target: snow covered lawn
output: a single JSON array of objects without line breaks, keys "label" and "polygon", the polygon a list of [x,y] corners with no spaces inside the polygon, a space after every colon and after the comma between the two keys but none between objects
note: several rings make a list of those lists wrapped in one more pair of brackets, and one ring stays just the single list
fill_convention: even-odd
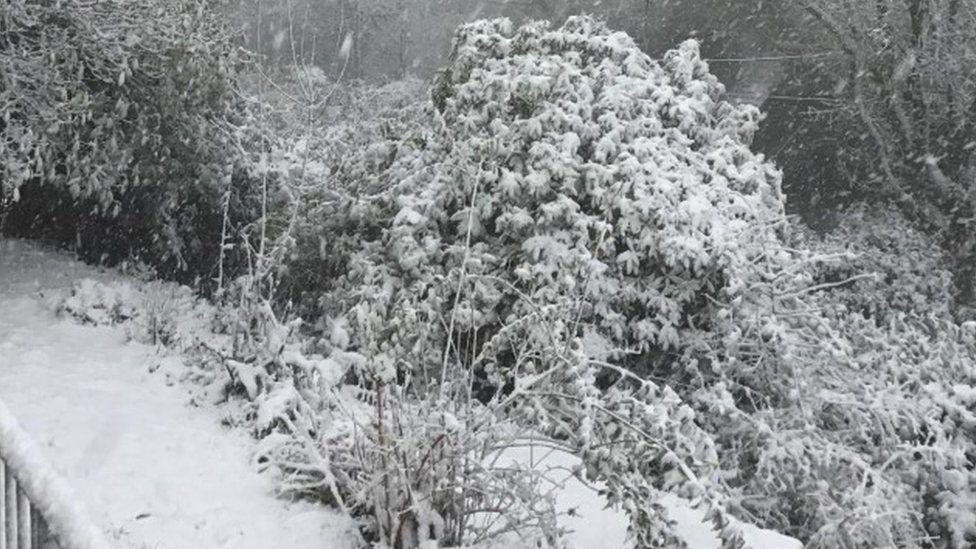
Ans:
[{"label": "snow covered lawn", "polygon": [[18,241],[0,241],[0,396],[82,500],[91,515],[121,547],[162,549],[273,548],[350,548],[349,521],[323,507],[275,499],[271,480],[258,475],[250,466],[252,442],[246,434],[220,426],[218,409],[188,407],[188,393],[162,372],[149,373],[149,367],[159,362],[152,347],[129,343],[120,329],[85,326],[55,317],[38,293],[69,286],[82,276],[105,280],[113,277],[54,253]]}]

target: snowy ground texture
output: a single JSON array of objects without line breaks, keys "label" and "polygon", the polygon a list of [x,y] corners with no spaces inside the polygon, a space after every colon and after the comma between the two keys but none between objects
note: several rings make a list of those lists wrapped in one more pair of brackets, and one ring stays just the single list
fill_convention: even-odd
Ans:
[{"label": "snowy ground texture", "polygon": [[[276,499],[272,479],[258,474],[250,467],[253,442],[246,433],[221,426],[219,407],[196,404],[167,368],[155,369],[163,361],[154,347],[130,342],[120,328],[87,326],[54,316],[49,300],[82,279],[117,280],[122,276],[85,266],[62,254],[20,241],[0,241],[0,397],[96,522],[117,547],[142,549],[293,548],[352,549],[356,538],[351,521],[328,508]],[[599,498],[565,471],[574,464],[571,456],[549,455],[537,460],[540,467],[553,468],[554,480],[565,482],[559,497],[561,510],[574,509],[573,515],[564,517],[565,525],[575,531],[568,542],[577,549],[627,548],[625,518],[604,508]],[[719,546],[713,531],[701,522],[702,514],[676,498],[667,504],[691,549],[708,549]],[[758,549],[791,549],[802,546],[794,539],[746,525],[742,527],[748,546]],[[511,459],[529,459],[515,454]]]}]

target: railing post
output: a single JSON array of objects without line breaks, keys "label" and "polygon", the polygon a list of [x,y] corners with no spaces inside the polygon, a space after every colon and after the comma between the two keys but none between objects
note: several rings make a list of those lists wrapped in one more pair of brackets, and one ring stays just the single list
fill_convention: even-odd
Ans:
[{"label": "railing post", "polygon": [[6,511],[6,466],[4,461],[0,458],[0,549],[8,549],[7,545],[6,526],[7,522]]},{"label": "railing post", "polygon": [[18,484],[8,466],[5,471],[6,484],[5,489],[5,508],[6,537],[7,549],[17,549],[18,535],[17,506],[17,498]]},{"label": "railing post", "polygon": [[34,549],[41,549],[42,543],[45,539],[43,536],[46,526],[38,510],[32,505],[31,508],[31,526],[32,524],[31,533],[31,544]]},{"label": "railing post", "polygon": [[31,509],[31,504],[26,493],[22,489],[18,489],[18,513],[19,523],[18,527],[19,537],[19,549],[32,549],[32,532]]}]

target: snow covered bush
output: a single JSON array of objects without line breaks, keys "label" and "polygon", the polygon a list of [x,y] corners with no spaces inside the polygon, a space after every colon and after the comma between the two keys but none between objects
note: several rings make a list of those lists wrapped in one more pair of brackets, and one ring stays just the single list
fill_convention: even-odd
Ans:
[{"label": "snow covered bush", "polygon": [[75,283],[69,294],[62,299],[56,306],[57,313],[67,314],[85,323],[96,325],[113,325],[123,323],[134,318],[139,314],[138,299],[136,292],[132,287],[126,284],[107,285],[91,279],[84,279]]},{"label": "snow covered bush", "polygon": [[[325,246],[348,273],[322,301],[328,311],[348,309],[354,344],[375,377],[387,384],[407,384],[418,401],[431,392],[452,394],[458,384],[485,406],[497,405],[540,429],[540,435],[569,445],[586,460],[592,479],[607,483],[609,500],[630,512],[633,534],[641,547],[671,543],[667,521],[652,503],[663,489],[707,499],[721,528],[725,527],[721,503],[708,478],[716,457],[706,434],[697,429],[695,415],[674,391],[633,375],[686,369],[679,356],[707,351],[724,303],[740,299],[777,242],[784,219],[778,172],[747,146],[761,115],[754,108],[721,102],[722,89],[690,42],[667,54],[661,66],[642,53],[630,38],[588,18],[573,18],[558,29],[537,22],[517,29],[504,19],[464,25],[457,33],[451,63],[434,85],[428,123],[397,142],[389,164],[362,174],[367,197],[349,197],[323,210],[324,223],[351,228]],[[546,389],[529,390],[539,381]]]},{"label": "snow covered bush", "polygon": [[0,97],[3,115],[0,128],[0,190],[6,209],[5,229],[13,233],[50,236],[62,243],[75,245],[88,259],[121,261],[135,255],[170,276],[183,274],[186,280],[210,272],[220,232],[222,198],[234,188],[231,212],[245,217],[247,181],[237,147],[242,140],[236,124],[242,121],[241,105],[235,87],[235,71],[243,59],[230,32],[223,27],[217,14],[202,3],[177,0],[149,3],[114,0],[101,2],[14,0],[0,4],[0,71],[3,75]]},{"label": "snow covered bush", "polygon": [[[656,417],[668,417],[685,400],[696,409],[693,422],[714,438],[722,478],[735,512],[821,547],[915,545],[935,536],[961,547],[968,543],[965,490],[967,433],[941,420],[942,399],[917,397],[923,386],[952,395],[964,395],[973,350],[955,335],[961,329],[943,315],[944,270],[918,234],[904,230],[894,243],[855,229],[812,252],[792,249],[779,240],[784,231],[776,172],[748,151],[747,139],[758,114],[721,104],[711,96],[718,88],[697,59],[691,43],[667,55],[661,68],[630,50],[614,48],[623,38],[575,19],[556,32],[537,25],[514,30],[502,22],[473,24],[460,30],[452,63],[434,89],[433,129],[414,140],[375,181],[389,193],[370,195],[367,245],[349,253],[356,333],[368,360],[384,363],[390,380],[407,374],[417,383],[448,383],[458,375],[443,373],[445,362],[476,373],[474,390],[487,402],[501,394],[516,394],[521,379],[545,373],[543,355],[576,337],[603,363],[618,362],[681,393],[673,408],[655,409]],[[613,487],[621,505],[637,500],[632,483],[661,477],[644,470]],[[604,480],[632,463],[615,452],[605,469],[592,471]],[[616,383],[625,377],[606,366],[597,369],[598,386]],[[547,414],[578,414],[580,409],[543,400]],[[563,305],[562,329],[542,312],[557,302]],[[868,269],[885,274],[892,288],[874,282]],[[610,391],[591,395],[605,409]],[[891,302],[887,307],[867,306],[865,298]],[[890,512],[876,513],[884,501]]]},{"label": "snow covered bush", "polygon": [[803,246],[829,253],[836,253],[845,250],[851,254],[846,260],[822,263],[817,266],[816,283],[839,282],[860,274],[875,274],[832,289],[833,301],[844,306],[837,314],[853,311],[875,319],[880,323],[886,323],[892,315],[898,313],[915,313],[922,316],[933,314],[942,317],[948,316],[952,311],[953,280],[951,265],[937,240],[919,231],[898,212],[890,208],[868,210],[867,206],[858,206],[842,212],[839,226],[822,237],[810,237],[803,242]]},{"label": "snow covered bush", "polygon": [[[499,343],[495,336],[507,319],[527,313],[522,295],[545,302],[567,295],[579,297],[581,322],[614,349],[635,352],[650,360],[651,353],[681,350],[694,330],[707,328],[715,299],[734,298],[764,242],[776,242],[775,226],[783,214],[777,171],[748,149],[748,140],[760,116],[756,110],[719,101],[723,89],[700,59],[694,41],[668,53],[662,67],[643,54],[629,38],[587,18],[573,18],[558,30],[537,23],[516,29],[503,20],[473,23],[459,29],[451,64],[433,90],[435,130],[425,139],[413,139],[379,177],[388,183],[386,193],[368,198],[381,204],[379,226],[362,251],[352,251],[350,279],[368,294],[393,301],[415,295],[448,320],[454,309],[453,327],[479,331],[480,346]],[[442,327],[434,327],[433,339],[450,337]]]},{"label": "snow covered bush", "polygon": [[[958,325],[947,312],[947,295],[925,289],[947,285],[938,257],[916,241],[910,232],[878,240],[875,224],[853,217],[843,238],[828,236],[814,246],[814,251],[793,250],[788,260],[753,284],[749,299],[730,309],[716,332],[723,333],[728,350],[713,360],[709,375],[688,380],[688,399],[695,407],[703,428],[713,435],[721,460],[722,477],[730,495],[730,509],[743,518],[796,536],[809,546],[828,548],[846,546],[967,547],[976,533],[968,516],[973,503],[966,496],[971,470],[972,435],[958,421],[967,414],[976,354],[969,325]],[[903,262],[906,253],[932,270],[924,274]],[[860,271],[867,266],[893,281],[891,287],[875,283],[875,273]],[[871,301],[890,299],[890,306],[866,307]],[[889,246],[891,237],[904,245]]]},{"label": "snow covered bush", "polygon": [[[284,88],[295,97],[308,97],[301,105],[285,100],[271,90],[260,91],[260,85],[252,85],[269,104],[269,154],[260,161],[262,175],[276,181],[275,185],[287,189],[287,203],[269,216],[285,223],[290,219],[289,233],[294,245],[287,256],[286,267],[279,275],[278,299],[295,303],[299,313],[310,318],[321,314],[317,301],[323,292],[334,288],[334,283],[346,269],[345,255],[335,251],[355,249],[367,213],[355,214],[334,211],[350,203],[343,198],[357,195],[364,210],[371,210],[368,197],[376,191],[365,186],[378,172],[387,168],[401,147],[401,140],[419,127],[423,112],[423,87],[420,82],[411,80],[377,86],[359,82],[317,81],[313,83],[323,89],[301,91],[313,84],[297,84]],[[293,79],[300,82],[305,71],[296,70],[300,75],[282,79],[284,87]]]},{"label": "snow covered bush", "polygon": [[[400,411],[393,436],[385,440],[379,433],[369,438],[379,455],[406,453],[411,463],[429,452],[430,439],[443,440],[429,460],[447,471],[433,476],[438,483],[423,482],[428,472],[419,474],[421,482],[400,484],[393,501],[403,502],[390,510],[388,498],[367,493],[366,506],[382,514],[413,511],[414,497],[432,505],[424,511],[453,526],[442,542],[469,543],[491,534],[467,516],[469,509],[479,509],[498,497],[507,505],[490,507],[497,521],[519,531],[539,533],[544,546],[558,546],[559,536],[543,518],[550,514],[537,493],[518,487],[537,474],[530,469],[513,471],[504,476],[487,464],[507,449],[533,444],[580,456],[585,467],[574,474],[605,486],[601,491],[610,504],[626,512],[631,519],[630,530],[637,547],[680,547],[684,544],[675,536],[661,502],[664,491],[676,492],[709,509],[711,522],[730,548],[736,546],[740,536],[724,510],[722,498],[710,481],[718,458],[708,435],[696,426],[694,413],[674,392],[591,356],[577,336],[581,326],[572,318],[581,304],[572,297],[537,304],[526,318],[510,319],[503,337],[524,343],[510,352],[504,373],[492,349],[477,351],[471,347],[478,334],[463,331],[458,342],[437,350],[428,347],[415,336],[404,336],[400,328],[430,326],[423,313],[413,310],[414,304],[404,304],[405,309],[380,312],[376,303],[360,303],[350,320],[363,360],[364,399],[375,406],[379,400]],[[362,467],[361,485],[371,486],[393,474],[412,480],[416,478],[398,472],[400,462]],[[478,395],[485,374],[507,389]],[[609,388],[603,380],[608,369],[619,376]],[[446,413],[454,426],[444,434]],[[404,430],[403,424],[430,428]],[[426,369],[436,359],[435,372]],[[513,500],[505,494],[522,494]]]},{"label": "snow covered bush", "polygon": [[102,326],[121,325],[131,339],[146,343],[171,347],[181,350],[199,344],[199,332],[207,333],[214,327],[216,312],[213,306],[201,299],[188,287],[161,281],[146,281],[138,283],[122,280],[103,282],[87,278],[78,281],[62,295],[53,296],[54,307],[57,313],[70,316],[84,323]]}]

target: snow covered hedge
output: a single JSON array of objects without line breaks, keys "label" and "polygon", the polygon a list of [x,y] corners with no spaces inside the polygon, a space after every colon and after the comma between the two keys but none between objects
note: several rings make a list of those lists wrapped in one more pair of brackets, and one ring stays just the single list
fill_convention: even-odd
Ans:
[{"label": "snow covered hedge", "polygon": [[47,2],[36,0],[9,0],[0,5],[0,104],[3,114],[0,124],[0,216],[6,215],[6,230],[34,237],[45,235],[75,246],[90,259],[122,260],[137,255],[170,276],[192,270],[187,279],[212,268],[221,228],[221,207],[232,188],[231,213],[240,212],[247,202],[242,160],[237,147],[243,140],[236,127],[244,115],[235,86],[235,72],[244,58],[216,12],[204,4],[182,0],[145,3],[124,0]]},{"label": "snow covered hedge", "polygon": [[[775,225],[783,216],[778,172],[747,145],[761,115],[750,106],[735,106],[720,100],[723,89],[700,58],[694,41],[668,53],[662,66],[643,54],[630,38],[588,18],[574,18],[557,30],[538,23],[516,29],[505,20],[472,23],[458,31],[451,64],[434,87],[435,131],[409,143],[384,174],[390,190],[382,196],[380,237],[367,242],[363,252],[353,251],[351,279],[388,306],[416,296],[427,305],[416,304],[415,310],[454,319],[457,330],[477,330],[487,346],[508,320],[528,314],[534,304],[573,295],[582,305],[578,321],[615,349],[646,353],[680,350],[695,330],[708,328],[715,301],[735,300],[764,241],[776,241]],[[434,339],[448,336],[436,327]]]},{"label": "snow covered hedge", "polygon": [[[285,117],[259,120],[245,163],[268,188],[267,217],[226,237],[249,260],[247,273],[222,285],[225,310],[201,317],[223,334],[221,344],[200,343],[172,320],[188,292],[153,291],[139,298],[138,312],[125,305],[133,296],[117,288],[80,285],[61,309],[88,322],[133,323],[137,336],[168,345],[190,345],[199,365],[190,375],[207,379],[220,398],[242,397],[245,422],[261,440],[255,461],[280,472],[282,492],[332,502],[362,519],[365,539],[411,548],[436,537],[439,544],[500,539],[506,529],[518,529],[543,544],[559,543],[553,510],[532,471],[474,466],[529,439],[579,456],[582,474],[603,486],[607,501],[627,512],[638,548],[678,544],[660,503],[667,491],[700,501],[729,546],[739,539],[728,514],[800,537],[814,547],[863,546],[967,546],[976,534],[972,455],[976,455],[976,326],[951,320],[943,258],[906,222],[853,213],[836,235],[791,241],[776,169],[748,147],[760,115],[754,108],[722,102],[722,90],[691,41],[653,62],[629,38],[587,18],[573,18],[557,29],[536,22],[517,29],[504,20],[474,22],[459,29],[450,64],[438,79],[425,109],[411,100],[409,89],[389,86],[350,107],[352,115],[327,128],[297,128]],[[292,300],[301,312],[337,315],[308,325],[293,317]]]}]

